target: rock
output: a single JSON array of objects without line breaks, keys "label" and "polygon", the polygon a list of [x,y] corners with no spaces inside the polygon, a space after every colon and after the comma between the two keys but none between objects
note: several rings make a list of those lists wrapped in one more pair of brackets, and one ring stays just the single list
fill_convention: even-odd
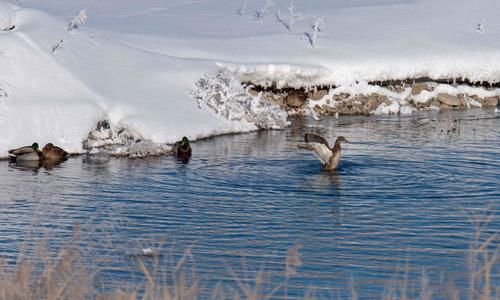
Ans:
[{"label": "rock", "polygon": [[459,98],[459,97],[443,93],[439,93],[437,96],[437,100],[441,103],[448,106],[455,107],[459,107],[463,105],[464,104],[464,100]]},{"label": "rock", "polygon": [[333,107],[327,105],[323,105],[322,108],[321,113],[325,115],[332,115],[335,111]]},{"label": "rock", "polygon": [[461,95],[459,98],[461,102],[461,107],[467,108],[468,106],[468,104],[465,98],[465,95]]},{"label": "rock", "polygon": [[358,95],[354,96],[351,102],[354,103],[364,103],[368,101],[368,96],[364,95]]},{"label": "rock", "polygon": [[435,107],[439,107],[440,102],[436,99],[432,99],[429,103],[428,107],[434,106]]},{"label": "rock", "polygon": [[383,95],[379,95],[378,100],[379,98],[379,102],[384,103],[387,105],[390,105],[392,102],[388,97]]},{"label": "rock", "polygon": [[390,84],[385,88],[388,89],[390,91],[398,93],[404,92],[405,88],[404,84],[392,83],[394,84]]},{"label": "rock", "polygon": [[357,111],[361,114],[365,114],[370,111],[374,110],[387,98],[378,94],[374,93],[373,93],[369,95],[358,95],[353,98],[352,101],[355,108],[353,111]]},{"label": "rock", "polygon": [[109,120],[100,120],[102,121],[98,121],[96,126],[96,130],[101,131],[101,130],[110,129],[111,127],[108,121]]},{"label": "rock", "polygon": [[478,108],[482,107],[482,106],[481,102],[476,99],[473,98],[465,95],[464,98],[466,100],[467,104],[467,108],[471,108],[469,107],[476,108],[474,107]]},{"label": "rock", "polygon": [[350,96],[349,94],[345,93],[340,93],[342,94],[335,95],[335,98],[340,100],[344,100],[349,98]]},{"label": "rock", "polygon": [[485,107],[496,107],[498,104],[498,98],[496,97],[486,97],[488,98],[481,99],[479,102]]},{"label": "rock", "polygon": [[379,99],[377,98],[371,98],[367,101],[366,106],[366,108],[370,111],[376,110],[376,109],[380,104]]},{"label": "rock", "polygon": [[248,93],[253,96],[257,96],[259,93],[259,92],[252,88],[250,88],[249,90],[248,88]]},{"label": "rock", "polygon": [[320,90],[310,91],[308,94],[308,98],[312,100],[319,100],[321,99],[328,94],[328,90],[324,89]]},{"label": "rock", "polygon": [[262,92],[261,97],[266,100],[270,102],[282,106],[280,105],[286,104],[286,100],[287,94],[285,93],[272,93],[274,92],[264,91],[266,92]]},{"label": "rock", "polygon": [[414,83],[416,84],[412,84],[411,89],[412,87],[412,92],[410,93],[414,96],[420,94],[422,91],[426,90],[427,91],[431,91],[431,88],[426,84],[428,83]]},{"label": "rock", "polygon": [[301,107],[305,102],[306,101],[306,97],[304,93],[296,92],[289,92],[285,100],[287,105],[291,107]]}]

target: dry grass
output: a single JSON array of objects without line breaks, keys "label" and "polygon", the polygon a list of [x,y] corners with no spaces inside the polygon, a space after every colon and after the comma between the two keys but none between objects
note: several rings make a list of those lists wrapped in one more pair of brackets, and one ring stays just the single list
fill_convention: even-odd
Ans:
[{"label": "dry grass", "polygon": [[493,219],[496,217],[494,213],[489,213],[471,217],[475,230],[474,239],[471,245],[469,257],[469,271],[470,277],[469,281],[468,298],[485,300],[492,299],[499,299],[498,287],[492,286],[492,273],[495,266],[499,263],[500,257],[500,240],[497,231],[485,236],[485,232],[488,232],[488,225],[492,223]]},{"label": "dry grass", "polygon": [[74,233],[72,239],[54,257],[47,253],[47,247],[43,244],[39,244],[32,258],[25,258],[23,252],[19,256],[19,260],[14,269],[8,269],[3,266],[0,270],[0,299],[87,299],[93,292],[92,286],[94,275],[90,270],[86,269],[85,265],[81,259],[81,248],[76,245],[78,238],[78,228]]},{"label": "dry grass", "polygon": [[[299,272],[303,262],[300,254],[301,246],[295,246],[289,249],[283,261],[283,274],[284,282],[277,284],[272,283],[269,273],[262,269],[258,270],[252,278],[245,277],[228,267],[234,284],[217,284],[213,287],[204,287],[194,272],[186,272],[183,267],[189,261],[193,260],[191,249],[186,249],[182,257],[170,268],[166,271],[155,257],[137,257],[137,268],[144,276],[144,282],[135,286],[129,286],[124,289],[110,292],[103,292],[96,288],[95,281],[98,270],[84,259],[86,253],[78,245],[78,229],[76,229],[71,240],[55,255],[50,255],[47,245],[38,245],[35,253],[26,258],[21,252],[19,262],[13,267],[0,267],[0,299],[17,299],[21,300],[42,299],[52,300],[61,299],[83,299],[114,300],[160,299],[167,300],[208,298],[213,299],[267,299],[277,297],[288,299],[288,280]],[[432,284],[425,270],[422,270],[420,282],[416,285],[408,283],[408,265],[403,266],[396,276],[395,284],[389,285],[380,299],[397,300],[416,299],[427,300],[436,298],[441,299],[478,299],[483,300],[500,299],[499,287],[494,284],[498,281],[499,245],[498,231],[492,233],[487,227],[495,216],[491,214],[486,217],[474,218],[475,234],[471,244],[469,260],[469,286],[465,289],[456,287],[451,281],[445,284]],[[346,288],[350,295],[348,299],[358,299],[358,291],[353,284]],[[303,299],[317,299],[311,290],[305,290]],[[247,274],[252,272],[242,272]]]},{"label": "dry grass", "polygon": [[[420,278],[420,286],[410,286],[408,279],[408,273],[409,269],[408,265],[400,269],[400,275],[395,285],[389,287],[382,298],[386,300],[396,300],[419,299],[423,300],[438,299],[444,299],[457,300],[461,299],[480,300],[500,299],[500,287],[496,286],[492,278],[495,277],[498,283],[498,273],[500,258],[500,248],[498,230],[488,228],[496,217],[495,210],[487,210],[470,217],[474,232],[468,255],[468,266],[469,284],[467,289],[460,289],[451,281],[435,284],[431,284],[430,280],[426,271],[422,269],[422,274]],[[496,267],[497,274],[493,276]]]}]

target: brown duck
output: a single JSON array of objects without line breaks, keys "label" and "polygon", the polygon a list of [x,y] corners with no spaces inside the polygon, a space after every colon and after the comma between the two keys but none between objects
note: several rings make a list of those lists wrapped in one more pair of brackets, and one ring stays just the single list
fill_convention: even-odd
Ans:
[{"label": "brown duck", "polygon": [[65,159],[68,157],[68,153],[66,151],[59,147],[52,144],[53,143],[48,143],[43,147],[42,151],[43,159],[54,160],[60,160]]},{"label": "brown duck", "polygon": [[337,169],[340,161],[341,155],[341,143],[348,142],[343,136],[339,136],[336,140],[334,146],[330,147],[326,139],[318,135],[309,133],[305,135],[305,140],[306,144],[299,144],[298,147],[300,148],[309,150],[314,152],[323,165],[323,169],[326,171],[331,171]]},{"label": "brown duck", "polygon": [[190,158],[192,154],[192,150],[189,141],[187,137],[183,137],[182,140],[175,143],[172,148],[172,152],[177,158],[182,159],[188,159]]}]

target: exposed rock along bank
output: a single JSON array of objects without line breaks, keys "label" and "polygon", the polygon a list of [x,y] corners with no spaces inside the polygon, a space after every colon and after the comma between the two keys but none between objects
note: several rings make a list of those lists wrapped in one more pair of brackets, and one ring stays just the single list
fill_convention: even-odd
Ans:
[{"label": "exposed rock along bank", "polygon": [[398,81],[389,82],[361,83],[347,87],[333,87],[319,86],[299,89],[289,88],[261,87],[246,83],[250,87],[249,92],[281,106],[291,114],[304,115],[316,114],[321,115],[359,115],[382,114],[407,114],[421,110],[462,109],[484,107],[497,107],[500,102],[500,90],[499,86],[479,85],[474,85],[468,82],[449,84],[442,81],[432,81],[408,83],[404,81]]}]

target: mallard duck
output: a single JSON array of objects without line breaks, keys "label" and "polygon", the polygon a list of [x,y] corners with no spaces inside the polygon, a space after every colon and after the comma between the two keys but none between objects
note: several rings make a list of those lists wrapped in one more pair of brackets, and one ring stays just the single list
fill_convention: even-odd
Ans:
[{"label": "mallard duck", "polygon": [[340,161],[341,155],[341,143],[348,142],[345,137],[341,136],[337,138],[333,147],[334,148],[330,147],[326,139],[318,135],[309,133],[305,135],[305,140],[306,144],[299,144],[298,147],[300,148],[309,150],[314,152],[323,165],[323,169],[326,171],[331,171],[337,169]]},{"label": "mallard duck", "polygon": [[26,146],[14,149],[8,150],[9,155],[12,160],[19,161],[38,161],[42,159],[42,152],[40,151],[38,143],[34,142],[31,146]]},{"label": "mallard duck", "polygon": [[192,151],[189,141],[187,137],[183,137],[181,141],[178,141],[174,144],[172,148],[172,152],[177,158],[184,159],[188,159],[191,157]]},{"label": "mallard duck", "polygon": [[46,160],[62,160],[67,158],[68,154],[66,151],[59,147],[52,144],[53,143],[48,143],[43,147],[42,151],[43,159]]}]

